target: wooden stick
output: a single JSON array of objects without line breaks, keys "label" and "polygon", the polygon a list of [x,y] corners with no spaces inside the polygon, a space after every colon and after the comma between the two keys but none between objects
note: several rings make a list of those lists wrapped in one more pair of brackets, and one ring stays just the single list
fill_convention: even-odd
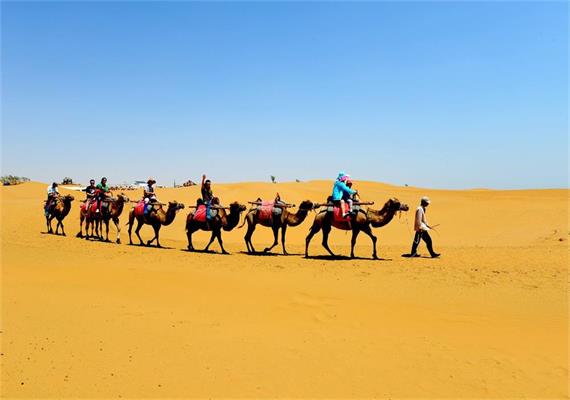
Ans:
[{"label": "wooden stick", "polygon": [[[295,204],[291,204],[276,203],[272,204],[273,207],[286,208],[291,208],[296,206]],[[248,203],[254,205],[265,205],[261,202],[253,202],[249,201]]]},{"label": "wooden stick", "polygon": [[[353,202],[353,206],[362,205],[372,205],[375,203],[372,201],[368,201],[370,202]],[[317,203],[314,207],[316,208],[328,206],[334,206],[334,203],[321,203],[323,204]]]}]

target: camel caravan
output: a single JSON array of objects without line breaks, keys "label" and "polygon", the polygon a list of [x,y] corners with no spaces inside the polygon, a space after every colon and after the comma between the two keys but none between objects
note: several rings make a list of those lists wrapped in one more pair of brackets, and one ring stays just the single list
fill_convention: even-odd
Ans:
[{"label": "camel caravan", "polygon": [[[194,205],[185,207],[191,209],[186,218],[185,229],[188,242],[186,250],[208,252],[216,239],[223,254],[228,254],[223,245],[222,232],[227,232],[247,226],[244,238],[247,254],[266,254],[278,245],[280,235],[283,255],[288,255],[286,248],[286,234],[288,226],[292,228],[301,225],[312,211],[316,214],[305,241],[305,258],[309,257],[310,240],[322,230],[322,245],[331,257],[337,257],[330,249],[328,239],[332,228],[352,232],[350,257],[355,258],[354,250],[357,239],[361,231],[372,240],[372,259],[378,259],[377,239],[371,228],[380,228],[390,223],[398,212],[407,212],[409,207],[395,198],[388,199],[381,209],[369,208],[375,203],[360,201],[358,191],[352,189],[351,177],[341,171],[334,184],[332,194],[323,204],[304,199],[298,206],[282,200],[279,193],[271,200],[256,199],[248,202],[249,208],[236,201],[224,206],[219,198],[213,195],[211,181],[202,175],[201,196]],[[93,239],[109,242],[109,227],[111,220],[117,229],[116,243],[120,243],[121,224],[119,220],[124,208],[129,206],[128,223],[129,244],[133,246],[132,231],[136,221],[135,233],[139,246],[149,246],[156,242],[156,247],[161,247],[159,236],[161,227],[171,225],[180,210],[184,209],[185,205],[176,201],[162,203],[156,196],[153,177],[148,179],[141,200],[131,201],[123,192],[113,197],[106,178],[102,178],[100,183],[96,185],[93,179],[84,190],[86,197],[79,209],[79,227],[78,238]],[[48,189],[48,198],[44,205],[44,211],[48,233],[54,233],[51,223],[53,219],[57,220],[55,234],[65,235],[63,220],[70,213],[73,195],[59,195],[57,183],[53,183]],[[425,241],[432,257],[440,256],[431,248],[431,239],[427,232],[430,228],[425,220],[425,208],[430,203],[422,197],[422,206],[416,211],[416,235],[410,256],[417,257],[416,250],[421,238]],[[252,238],[257,225],[272,229],[274,241],[260,253],[255,250]],[[191,237],[198,231],[211,232],[210,240],[203,250],[196,250]],[[154,236],[145,242],[139,234],[144,224],[153,227]],[[240,224],[241,217],[245,212],[244,221]]]}]

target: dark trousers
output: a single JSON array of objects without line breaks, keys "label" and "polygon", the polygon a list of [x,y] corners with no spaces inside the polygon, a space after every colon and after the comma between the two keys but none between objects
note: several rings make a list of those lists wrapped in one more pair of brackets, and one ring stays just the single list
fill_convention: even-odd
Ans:
[{"label": "dark trousers", "polygon": [[416,254],[417,250],[419,244],[422,239],[426,244],[428,250],[430,254],[431,255],[436,254],[435,253],[432,246],[432,240],[428,232],[429,231],[418,230],[420,231],[416,231],[413,244],[412,243],[412,248],[411,253],[412,255]]}]

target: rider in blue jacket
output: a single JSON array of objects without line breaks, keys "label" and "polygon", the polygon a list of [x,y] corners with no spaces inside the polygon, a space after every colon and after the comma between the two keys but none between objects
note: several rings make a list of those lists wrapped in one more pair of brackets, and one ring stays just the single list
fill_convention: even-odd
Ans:
[{"label": "rider in blue jacket", "polygon": [[[350,175],[345,174],[344,172],[340,172],[335,183],[333,187],[332,200],[334,204],[341,207],[343,219],[347,214],[345,212],[344,206],[345,200],[342,198],[346,196],[349,197],[354,195],[358,192],[350,188],[346,183],[346,182],[350,180]],[[352,202],[349,202],[350,207],[349,214],[352,213]]]}]

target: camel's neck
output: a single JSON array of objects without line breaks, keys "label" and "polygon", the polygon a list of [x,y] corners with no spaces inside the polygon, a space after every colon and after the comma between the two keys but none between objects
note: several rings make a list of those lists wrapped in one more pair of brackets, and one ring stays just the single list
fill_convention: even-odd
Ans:
[{"label": "camel's neck", "polygon": [[120,196],[114,204],[114,207],[112,207],[112,211],[111,213],[112,217],[116,217],[120,216],[123,210],[124,204],[125,203],[123,198],[121,197]]},{"label": "camel's neck", "polygon": [[381,227],[387,225],[393,218],[397,211],[395,210],[390,210],[388,206],[384,206],[381,210],[377,211],[372,211],[369,217],[372,227]]},{"label": "camel's neck", "polygon": [[287,225],[292,226],[296,226],[302,223],[307,216],[308,214],[308,210],[300,209],[294,214],[292,213],[288,213],[286,221]]},{"label": "camel's neck", "polygon": [[170,208],[165,212],[163,211],[157,214],[159,220],[162,225],[169,225],[174,221],[176,214],[176,209],[174,208]]},{"label": "camel's neck", "polygon": [[60,202],[60,212],[62,216],[64,216],[68,214],[71,208],[71,201],[65,199]]},{"label": "camel's neck", "polygon": [[231,210],[231,212],[227,215],[225,223],[223,225],[223,229],[226,231],[230,231],[235,228],[238,224],[240,219],[240,214],[241,214],[239,210]]}]

